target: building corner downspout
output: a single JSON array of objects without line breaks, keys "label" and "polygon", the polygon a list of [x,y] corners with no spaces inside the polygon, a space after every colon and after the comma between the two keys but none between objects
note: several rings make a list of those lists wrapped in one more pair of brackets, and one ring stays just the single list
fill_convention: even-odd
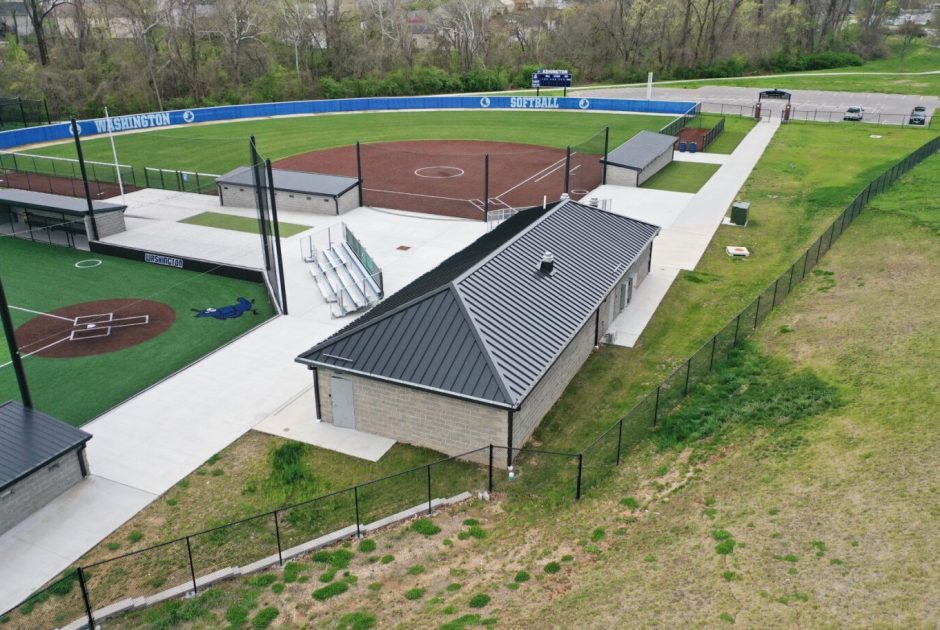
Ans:
[{"label": "building corner downspout", "polygon": [[600,333],[599,326],[599,322],[600,308],[599,306],[595,314],[595,326],[594,345],[595,349],[599,347]]},{"label": "building corner downspout", "polygon": [[318,375],[318,371],[316,367],[310,366],[309,368],[313,374],[314,391],[315,403],[315,410],[316,416],[318,420],[322,420],[321,411],[320,392],[319,388]]},{"label": "building corner downspout", "polygon": [[514,409],[508,409],[508,425],[507,448],[507,467],[511,469],[513,458],[513,435]]}]

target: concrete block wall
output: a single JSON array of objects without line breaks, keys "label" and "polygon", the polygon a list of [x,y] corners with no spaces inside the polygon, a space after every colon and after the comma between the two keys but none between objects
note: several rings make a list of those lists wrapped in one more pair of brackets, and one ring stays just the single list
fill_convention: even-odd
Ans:
[{"label": "concrete block wall", "polygon": [[[275,191],[275,198],[279,211],[293,211],[335,216],[337,212],[337,202],[339,206],[339,214],[358,207],[358,189],[354,188],[336,200],[330,196],[326,196],[295,192]],[[249,186],[243,187],[227,184],[219,185],[220,203],[223,206],[246,208],[256,208],[257,200],[254,187]]]},{"label": "concrete block wall", "polygon": [[289,211],[304,212],[322,215],[337,215],[337,207],[333,197],[308,194],[296,192],[275,191],[275,197],[279,211]]},{"label": "concrete block wall", "polygon": [[0,534],[8,530],[82,479],[82,472],[78,457],[84,457],[84,449],[70,451],[16,484],[0,493]]},{"label": "concrete block wall", "polygon": [[[332,423],[331,377],[335,374],[352,382],[357,430],[373,433],[418,446],[427,447],[452,456],[489,445],[506,445],[508,433],[508,411],[465,400],[424,391],[388,382],[321,368],[317,368],[320,397],[321,420]],[[488,460],[488,453],[482,453],[474,460],[483,463]]]},{"label": "concrete block wall", "polygon": [[637,181],[637,186],[641,185],[666,166],[673,160],[674,151],[672,147],[670,147],[662,154],[642,171],[638,174]]},{"label": "concrete block wall", "polygon": [[341,196],[338,201],[339,205],[339,211],[341,214],[359,207],[359,192],[358,187],[355,187]]},{"label": "concrete block wall", "polygon": [[628,187],[638,187],[638,172],[624,167],[616,166],[612,164],[607,164],[607,184]]},{"label": "concrete block wall", "polygon": [[[95,221],[98,231],[99,238],[103,238],[125,232],[126,230],[125,220],[123,211],[111,212],[95,215]],[[92,233],[88,232],[88,238],[92,238]]]},{"label": "concrete block wall", "polygon": [[526,398],[521,409],[515,412],[513,427],[513,447],[521,449],[589,356],[594,348],[595,318],[592,316],[575,336],[572,341]]}]

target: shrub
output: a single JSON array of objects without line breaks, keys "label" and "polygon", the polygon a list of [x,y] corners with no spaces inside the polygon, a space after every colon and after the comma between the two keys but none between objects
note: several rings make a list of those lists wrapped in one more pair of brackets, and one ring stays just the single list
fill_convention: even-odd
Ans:
[{"label": "shrub", "polygon": [[560,571],[561,566],[558,562],[552,561],[544,566],[544,571],[550,574],[554,574]]},{"label": "shrub", "polygon": [[382,564],[386,565],[394,561],[394,556],[388,554],[383,556],[382,555],[381,562]]},{"label": "shrub", "polygon": [[411,526],[412,530],[420,534],[427,536],[432,536],[440,532],[441,528],[435,524],[428,518],[422,518],[413,522]]},{"label": "shrub", "polygon": [[596,528],[591,535],[591,540],[595,542],[602,540],[605,536],[605,530],[602,528]]},{"label": "shrub", "polygon": [[129,533],[128,537],[128,541],[133,544],[139,541],[143,538],[143,534],[138,530],[134,530]]},{"label": "shrub", "polygon": [[313,598],[319,601],[323,601],[346,592],[349,588],[347,583],[342,581],[336,581],[338,582],[333,582],[319,589],[315,590],[312,594]]},{"label": "shrub", "polygon": [[361,540],[358,546],[359,551],[363,553],[369,553],[375,550],[377,546],[374,540],[370,539]]},{"label": "shrub", "polygon": [[489,595],[480,593],[475,595],[470,599],[469,604],[470,608],[482,608],[486,606],[491,602],[491,598]]},{"label": "shrub", "polygon": [[258,630],[262,630],[268,627],[278,615],[279,611],[276,607],[270,606],[262,609],[256,614],[252,620],[252,627]]},{"label": "shrub", "polygon": [[636,509],[640,507],[640,503],[636,498],[631,496],[632,497],[627,497],[621,500],[621,504],[631,509]]},{"label": "shrub", "polygon": [[734,540],[729,538],[719,543],[715,548],[716,553],[720,555],[727,555],[732,553],[736,544]]},{"label": "shrub", "polygon": [[368,630],[374,627],[377,621],[375,615],[364,611],[356,611],[345,615],[340,618],[337,630]]},{"label": "shrub", "polygon": [[712,536],[715,540],[719,541],[723,541],[728,539],[732,537],[731,533],[726,530],[721,529],[717,529],[712,532]]},{"label": "shrub", "polygon": [[518,583],[522,583],[526,582],[530,580],[530,576],[528,572],[523,570],[516,573],[515,578],[514,576],[514,581]]},{"label": "shrub", "polygon": [[422,598],[425,592],[425,589],[417,587],[407,590],[404,594],[405,599],[413,601]]},{"label": "shrub", "polygon": [[421,565],[414,565],[407,570],[408,575],[418,575],[425,572],[425,568]]},{"label": "shrub", "polygon": [[248,609],[239,604],[234,604],[226,610],[225,619],[234,627],[239,627],[247,621],[249,613]]}]

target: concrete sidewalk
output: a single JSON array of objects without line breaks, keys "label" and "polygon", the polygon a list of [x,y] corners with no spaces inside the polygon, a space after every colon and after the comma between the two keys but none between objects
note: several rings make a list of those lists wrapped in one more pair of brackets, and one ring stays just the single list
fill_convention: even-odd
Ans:
[{"label": "concrete sidewalk", "polygon": [[676,195],[681,193],[666,193],[657,197],[660,203],[651,205],[636,202],[651,200],[650,193],[633,192],[641,189],[604,186],[592,192],[591,196],[611,200],[611,211],[662,226],[662,231],[654,242],[650,274],[638,289],[632,302],[611,324],[610,330],[614,333],[612,344],[628,347],[634,346],[681,270],[694,270],[739,192],[779,127],[780,122],[761,122],[753,128],[730,156],[725,156],[721,167],[695,195],[689,195],[680,211],[674,206],[680,199],[664,195]]}]

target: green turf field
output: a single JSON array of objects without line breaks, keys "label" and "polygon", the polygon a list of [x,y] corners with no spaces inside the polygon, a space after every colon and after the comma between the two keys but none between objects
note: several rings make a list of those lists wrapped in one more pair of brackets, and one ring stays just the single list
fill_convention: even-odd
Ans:
[{"label": "green turf field", "polygon": [[[96,300],[120,298],[148,299],[168,304],[176,313],[176,320],[165,333],[141,344],[111,353],[69,359],[27,357],[24,362],[35,407],[74,425],[80,425],[179,369],[191,363],[272,316],[274,311],[263,285],[20,240],[5,238],[0,240],[0,271],[10,305],[45,312],[69,305]],[[240,297],[255,300],[256,315],[248,313],[236,319],[222,321],[209,318],[195,318],[190,310],[230,305]],[[19,398],[11,365],[0,369],[0,399]],[[22,311],[12,310],[14,325],[19,326],[36,316]],[[76,269],[75,262],[92,258],[104,261],[99,267]]]},{"label": "green turf field", "polygon": [[[267,158],[276,159],[320,149],[350,145],[358,141],[365,143],[425,139],[469,139],[536,144],[560,148],[578,145],[610,126],[610,146],[615,147],[642,130],[658,130],[670,121],[671,117],[661,116],[552,111],[431,111],[419,112],[370,113],[295,117],[210,124],[114,136],[120,164],[144,167],[175,169],[221,174],[248,162],[248,138],[254,134],[260,152]],[[82,141],[85,159],[113,163],[110,141],[106,136]],[[29,150],[34,154],[76,158],[73,142]]]},{"label": "green turf field", "polygon": [[669,191],[692,193],[696,193],[721,166],[717,164],[683,162],[673,161],[643,184],[642,187]]},{"label": "green turf field", "polygon": [[[204,212],[197,215],[181,220],[181,223],[191,224],[256,234],[260,233],[259,221],[254,218],[237,216],[214,212]],[[278,222],[280,237],[287,238],[311,229],[311,226],[282,222]]]}]

